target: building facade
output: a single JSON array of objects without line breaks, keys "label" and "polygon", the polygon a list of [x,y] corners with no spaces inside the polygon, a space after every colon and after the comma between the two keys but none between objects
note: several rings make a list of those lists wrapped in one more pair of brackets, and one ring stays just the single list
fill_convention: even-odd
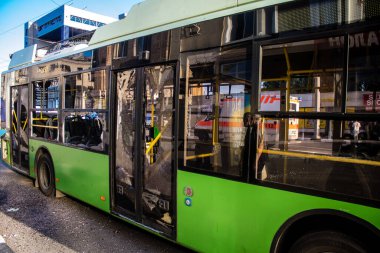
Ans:
[{"label": "building facade", "polygon": [[27,47],[37,43],[39,49],[40,48],[51,45],[52,43],[62,41],[86,32],[91,31],[99,27],[117,20],[113,18],[80,9],[67,5],[63,5],[37,20],[33,22],[27,22],[24,26],[24,47]]}]

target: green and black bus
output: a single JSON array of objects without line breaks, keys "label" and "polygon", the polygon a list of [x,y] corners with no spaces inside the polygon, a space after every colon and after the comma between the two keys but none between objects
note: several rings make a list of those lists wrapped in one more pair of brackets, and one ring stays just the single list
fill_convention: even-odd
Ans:
[{"label": "green and black bus", "polygon": [[86,39],[74,38],[57,45],[41,58],[36,58],[37,47],[23,49],[32,51],[30,60],[23,58],[26,54],[19,52],[14,54],[9,69],[1,75],[2,127],[6,132],[2,139],[2,159],[13,169],[32,178],[46,196],[69,195],[130,223],[199,252],[350,252],[380,252],[380,40],[380,3],[376,0],[207,0],[146,0],[132,7],[126,18],[99,28]]}]

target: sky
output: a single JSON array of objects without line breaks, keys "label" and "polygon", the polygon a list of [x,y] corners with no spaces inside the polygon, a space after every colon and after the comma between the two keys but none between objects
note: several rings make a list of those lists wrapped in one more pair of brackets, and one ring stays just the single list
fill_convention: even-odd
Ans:
[{"label": "sky", "polygon": [[59,0],[0,0],[0,72],[6,70],[10,60],[9,55],[18,50],[23,49],[24,45],[24,23],[28,21],[34,21],[64,4],[72,5],[71,6],[111,17],[118,19],[119,14],[128,12],[132,5],[143,0]]}]

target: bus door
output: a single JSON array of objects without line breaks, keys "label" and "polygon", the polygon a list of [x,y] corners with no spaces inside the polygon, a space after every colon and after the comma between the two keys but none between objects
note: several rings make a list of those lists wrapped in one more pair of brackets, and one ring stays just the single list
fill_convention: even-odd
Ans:
[{"label": "bus door", "polygon": [[12,162],[12,166],[28,174],[29,174],[29,162],[28,147],[29,139],[28,135],[29,133],[28,112],[29,108],[28,101],[28,85],[24,85],[22,86],[17,86],[11,87],[11,136]]},{"label": "bus door", "polygon": [[174,168],[173,161],[173,135],[174,109],[173,105],[174,93],[174,80],[175,68],[170,65],[161,65],[123,71],[116,73],[117,79],[117,97],[115,149],[114,194],[114,211],[124,214],[145,225],[161,232],[169,236],[173,234],[174,226],[173,213],[174,207],[173,202],[174,198],[173,179]]}]

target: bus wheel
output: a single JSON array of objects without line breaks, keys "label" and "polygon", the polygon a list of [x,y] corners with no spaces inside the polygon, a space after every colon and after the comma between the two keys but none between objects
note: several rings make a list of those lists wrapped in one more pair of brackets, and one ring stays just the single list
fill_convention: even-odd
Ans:
[{"label": "bus wheel", "polygon": [[48,154],[42,154],[39,159],[37,165],[37,178],[39,186],[40,189],[43,194],[50,197],[53,197],[55,192],[55,182],[54,169],[53,164]]},{"label": "bus wheel", "polygon": [[318,231],[320,232],[309,233],[299,238],[291,247],[289,253],[320,253],[324,252],[345,253],[366,253],[367,251],[359,244],[353,239],[347,235],[339,232],[333,231]]}]

